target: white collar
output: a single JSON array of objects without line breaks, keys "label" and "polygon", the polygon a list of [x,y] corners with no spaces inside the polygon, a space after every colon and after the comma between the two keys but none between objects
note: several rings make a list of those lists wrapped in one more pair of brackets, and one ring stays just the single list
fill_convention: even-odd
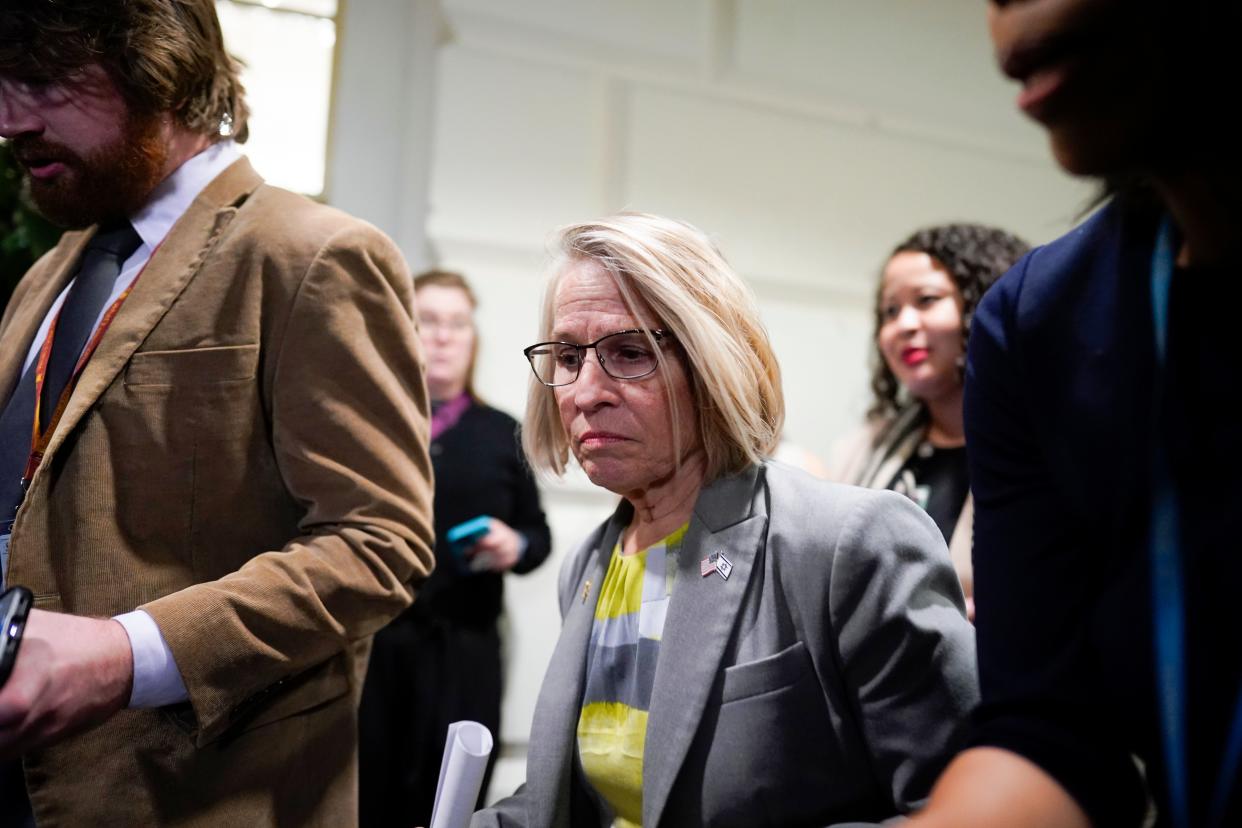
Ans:
[{"label": "white collar", "polygon": [[225,169],[243,155],[234,140],[216,142],[183,163],[156,187],[147,203],[131,217],[131,223],[147,247],[152,250],[165,238],[174,225],[206,186]]}]

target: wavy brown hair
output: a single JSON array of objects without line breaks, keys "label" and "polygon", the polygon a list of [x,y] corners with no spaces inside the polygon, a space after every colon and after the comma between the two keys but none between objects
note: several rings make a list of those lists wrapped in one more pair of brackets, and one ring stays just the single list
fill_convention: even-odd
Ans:
[{"label": "wavy brown hair", "polygon": [[[943,266],[951,278],[962,300],[962,330],[963,344],[967,340],[972,316],[985,291],[1029,250],[1029,244],[1020,238],[1001,229],[978,224],[954,223],[920,229],[895,247],[888,258],[904,252],[924,253]],[[879,332],[884,322],[882,310],[883,276],[881,271],[874,308],[874,317],[871,389],[874,401],[868,411],[868,418],[891,416],[901,407],[898,398],[900,386],[878,348]]]},{"label": "wavy brown hair", "polygon": [[170,112],[179,124],[192,132],[219,139],[223,123],[231,123],[230,137],[243,143],[248,136],[248,110],[239,76],[241,64],[226,52],[213,0],[5,0],[0,17],[0,74],[30,83],[42,84],[71,82],[84,67],[97,62],[108,73],[132,109],[144,114]]}]

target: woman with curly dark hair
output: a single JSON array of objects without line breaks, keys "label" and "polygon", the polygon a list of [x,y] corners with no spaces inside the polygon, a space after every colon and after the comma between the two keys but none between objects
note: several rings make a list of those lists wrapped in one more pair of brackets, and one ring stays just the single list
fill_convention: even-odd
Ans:
[{"label": "woman with curly dark hair", "polygon": [[929,513],[945,537],[965,594],[973,613],[970,536],[972,503],[970,498],[962,414],[964,356],[971,316],[986,289],[1027,251],[1027,243],[1010,233],[986,226],[960,223],[923,228],[896,246],[884,267],[876,295],[872,387],[874,398],[864,427],[837,449],[830,471],[832,477],[852,484],[895,490],[911,498]]}]

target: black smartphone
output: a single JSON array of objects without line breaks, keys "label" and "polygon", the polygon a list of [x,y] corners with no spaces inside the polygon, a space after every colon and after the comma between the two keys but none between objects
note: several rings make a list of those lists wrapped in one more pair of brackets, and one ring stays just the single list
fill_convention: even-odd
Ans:
[{"label": "black smartphone", "polygon": [[0,688],[6,683],[15,663],[24,627],[33,602],[33,596],[29,589],[19,586],[15,586],[0,594]]}]

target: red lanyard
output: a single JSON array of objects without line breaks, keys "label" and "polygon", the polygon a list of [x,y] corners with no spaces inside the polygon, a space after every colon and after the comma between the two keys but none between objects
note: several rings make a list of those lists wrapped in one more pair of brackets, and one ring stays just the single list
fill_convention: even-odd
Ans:
[{"label": "red lanyard", "polygon": [[91,357],[145,268],[145,263],[143,268],[105,312],[97,328],[85,347],[58,401],[45,430],[40,431],[42,395],[46,371],[61,310],[58,310],[49,327],[38,357],[35,378],[35,401],[30,454],[22,478],[22,489],[27,489],[42,459],[83,370]]}]

